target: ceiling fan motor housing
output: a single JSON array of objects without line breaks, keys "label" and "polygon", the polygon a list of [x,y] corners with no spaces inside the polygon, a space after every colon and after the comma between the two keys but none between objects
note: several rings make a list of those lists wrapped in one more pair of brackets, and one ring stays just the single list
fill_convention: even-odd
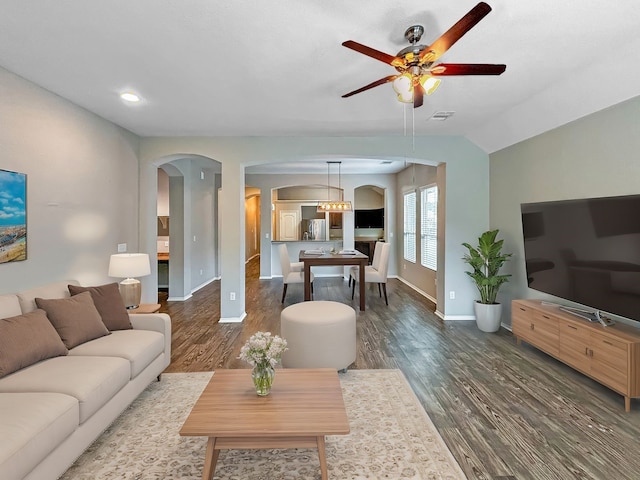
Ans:
[{"label": "ceiling fan motor housing", "polygon": [[413,25],[406,30],[404,35],[406,40],[413,45],[420,41],[421,37],[424,32],[424,27],[421,25]]}]

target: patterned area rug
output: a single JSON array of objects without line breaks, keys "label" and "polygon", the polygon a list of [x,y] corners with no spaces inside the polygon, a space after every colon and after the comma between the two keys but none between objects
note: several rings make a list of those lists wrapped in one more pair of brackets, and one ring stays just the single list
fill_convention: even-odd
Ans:
[{"label": "patterned area rug", "polygon": [[[339,374],[351,431],[348,436],[326,436],[327,465],[330,479],[464,479],[465,476],[399,370],[354,370]],[[63,476],[63,480],[130,479],[201,479],[207,439],[203,437],[179,437],[178,432],[196,400],[211,377],[209,372],[162,374],[162,381],[152,383],[128,409],[94,443]],[[312,480],[321,479],[316,449],[278,449],[274,450],[221,450],[214,478],[240,480]]]}]

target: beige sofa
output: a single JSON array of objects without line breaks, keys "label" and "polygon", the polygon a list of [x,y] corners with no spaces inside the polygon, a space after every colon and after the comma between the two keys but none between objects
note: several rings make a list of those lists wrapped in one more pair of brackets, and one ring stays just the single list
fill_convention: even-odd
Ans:
[{"label": "beige sofa", "polygon": [[[68,353],[39,361],[0,378],[0,480],[26,479],[50,480],[58,478],[74,461],[118,416],[170,364],[171,326],[169,315],[157,313],[129,315],[131,329],[113,331],[68,349]],[[47,319],[42,311],[37,311],[36,298],[45,299],[70,298],[68,286],[79,283],[65,280],[19,293],[0,296],[0,318],[8,325],[13,317],[23,318],[27,313]]]}]

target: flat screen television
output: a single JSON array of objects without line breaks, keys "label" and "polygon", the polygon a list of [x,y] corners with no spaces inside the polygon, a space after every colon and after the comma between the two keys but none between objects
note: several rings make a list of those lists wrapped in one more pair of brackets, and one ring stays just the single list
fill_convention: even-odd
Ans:
[{"label": "flat screen television", "polygon": [[593,198],[521,204],[522,226],[528,287],[533,289],[580,304],[589,308],[634,320],[640,322],[640,194],[614,197]]},{"label": "flat screen television", "polygon": [[355,210],[355,228],[384,228],[384,207],[379,209],[359,209]]}]

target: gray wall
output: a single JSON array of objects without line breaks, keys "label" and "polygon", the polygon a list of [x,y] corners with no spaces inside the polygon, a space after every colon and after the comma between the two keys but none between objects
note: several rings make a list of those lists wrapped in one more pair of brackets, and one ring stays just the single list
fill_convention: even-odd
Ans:
[{"label": "gray wall", "polygon": [[404,218],[404,194],[411,192],[416,192],[416,217],[418,221],[416,228],[416,262],[414,263],[405,260],[403,250],[403,238],[398,237],[398,248],[397,248],[399,276],[421,291],[427,294],[435,302],[437,298],[436,286],[437,272],[421,265],[420,224],[421,209],[420,200],[420,188],[431,185],[437,184],[437,167],[421,165],[412,165],[397,174],[396,181],[396,190],[395,205],[399,235],[402,233]]},{"label": "gray wall", "polygon": [[528,288],[526,281],[520,211],[520,203],[580,198],[610,196],[640,193],[640,162],[637,155],[640,150],[640,98],[634,98],[497,152],[490,156],[491,192],[490,211],[492,228],[499,228],[505,241],[505,250],[515,254],[505,270],[513,276],[501,293],[500,298],[507,308],[502,322],[510,325],[510,300],[516,298],[544,298],[553,301],[557,299]]},{"label": "gray wall", "polygon": [[27,200],[28,258],[23,262],[0,264],[0,294],[40,285],[56,280],[75,279],[86,285],[121,280],[107,277],[109,256],[117,251],[117,243],[127,243],[129,252],[138,252],[138,138],[129,132],[5,70],[0,67],[0,168],[27,174]]}]

